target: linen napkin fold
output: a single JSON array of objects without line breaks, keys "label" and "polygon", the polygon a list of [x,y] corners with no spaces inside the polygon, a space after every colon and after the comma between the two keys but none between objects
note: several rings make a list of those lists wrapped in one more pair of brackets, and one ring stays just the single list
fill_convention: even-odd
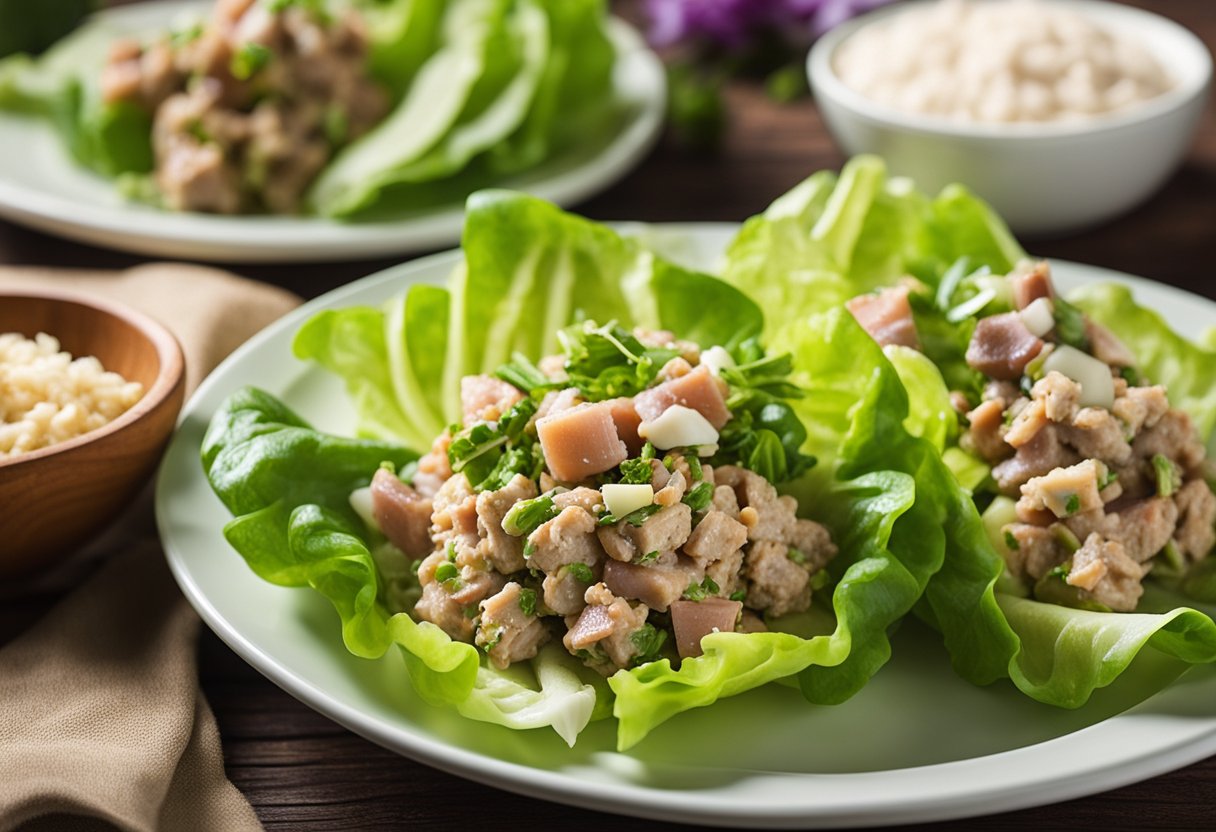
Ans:
[{"label": "linen napkin fold", "polygon": [[[20,828],[24,830],[120,829],[141,832],[262,829],[248,802],[226,778],[217,726],[198,684],[197,643],[200,622],[172,580],[151,524],[151,500],[146,492],[139,504],[98,542],[107,560],[93,575],[22,635],[0,648],[0,832]],[[178,337],[186,357],[188,393],[236,346],[300,302],[292,293],[212,269],[178,264],[151,264],[119,273],[65,271],[25,268],[0,268],[0,289],[61,287],[124,302],[160,320]]]}]

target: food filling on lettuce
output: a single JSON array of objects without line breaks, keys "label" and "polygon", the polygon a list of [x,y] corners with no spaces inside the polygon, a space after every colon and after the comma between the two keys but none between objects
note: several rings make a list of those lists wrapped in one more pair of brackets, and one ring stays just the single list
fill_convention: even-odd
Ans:
[{"label": "food filling on lettuce", "polygon": [[[1203,475],[1206,449],[1189,414],[1171,406],[1164,386],[1148,384],[1135,368],[1133,356],[1115,335],[1056,294],[1047,262],[1024,261],[1004,279],[987,277],[987,296],[978,293],[955,309],[981,314],[1003,295],[1012,310],[977,318],[963,359],[976,375],[975,393],[956,389],[951,396],[965,425],[959,446],[991,467],[990,489],[998,494],[985,513],[986,523],[1011,575],[1030,587],[1038,600],[1091,609],[1127,612],[1135,610],[1143,593],[1142,580],[1151,572],[1177,577],[1208,555],[1216,541],[1216,500]],[[914,309],[916,287],[903,285],[850,301],[853,314],[879,343],[919,348]]]},{"label": "food filling on lettuce", "polygon": [[[801,473],[814,461],[797,450],[806,433],[782,396],[797,393],[783,378],[789,371],[789,356],[767,357],[752,341],[733,351],[675,339],[673,333],[583,322],[561,331],[564,352],[533,363],[518,355],[494,374],[466,376],[461,383],[463,422],[444,431],[417,464],[399,472],[387,465],[350,498],[356,511],[394,546],[399,561],[413,560],[422,593],[410,613],[437,626],[455,640],[474,643],[500,668],[534,658],[546,642],[555,642],[604,676],[666,656],[699,657],[702,637],[712,633],[764,631],[764,618],[805,611],[837,548],[823,525],[798,517],[795,497],[778,495],[773,483]],[[792,427],[783,438],[759,423],[761,419]]]}]

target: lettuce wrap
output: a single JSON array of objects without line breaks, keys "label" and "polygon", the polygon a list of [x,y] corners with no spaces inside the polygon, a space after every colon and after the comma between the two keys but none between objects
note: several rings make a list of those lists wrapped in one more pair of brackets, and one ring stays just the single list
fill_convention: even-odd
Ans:
[{"label": "lettuce wrap", "polygon": [[[809,320],[788,342],[766,328],[760,308],[737,289],[716,278],[681,268],[611,230],[521,194],[492,190],[470,198],[461,262],[444,287],[419,285],[380,308],[356,307],[321,312],[300,328],[293,346],[298,357],[315,362],[343,378],[357,412],[360,440],[323,436],[264,392],[241,390],[215,416],[203,447],[203,463],[213,487],[236,517],[225,529],[227,539],[262,578],[288,586],[310,586],[330,599],[342,621],[345,644],[356,655],[375,658],[396,644],[404,654],[411,682],[427,701],[456,708],[471,718],[522,728],[550,725],[570,743],[588,720],[605,713],[609,701],[619,722],[618,747],[629,748],[666,718],[774,680],[795,677],[810,702],[840,702],[861,688],[890,656],[888,632],[914,605],[943,558],[945,513],[935,501],[915,498],[925,468],[939,465],[937,447],[905,429],[910,407],[897,370],[848,314],[835,312]],[[560,649],[544,651],[531,665],[501,672],[479,659],[479,650],[405,614],[416,582],[380,555],[384,541],[359,521],[345,499],[384,463],[400,470],[447,424],[460,419],[458,382],[464,374],[492,371],[516,354],[535,360],[557,349],[556,330],[590,313],[625,325],[664,328],[706,344],[735,345],[763,333],[770,345],[793,352],[809,435],[804,446],[821,460],[812,473],[787,484],[812,518],[828,524],[840,550],[812,614],[770,623],[781,631],[747,634],[721,633],[704,639],[705,655],[674,667],[667,658],[614,674],[606,685]]]},{"label": "lettuce wrap", "polygon": [[[1004,578],[1004,562],[989,539],[970,496],[988,477],[987,465],[956,448],[957,418],[949,400],[950,390],[969,390],[976,380],[962,358],[978,311],[1004,302],[986,276],[1006,274],[1025,254],[993,211],[958,185],[932,198],[916,192],[906,180],[888,178],[881,160],[858,156],[838,175],[819,172],[747,222],[728,250],[723,276],[763,304],[776,339],[803,325],[805,317],[909,276],[919,279],[931,293],[958,306],[912,305],[925,356],[896,346],[886,348],[912,402],[904,427],[934,444],[942,457],[918,476],[916,501],[932,501],[945,518],[946,554],[925,589],[916,613],[941,631],[957,673],[977,685],[1008,677],[1027,695],[1055,706],[1080,707],[1095,689],[1112,683],[1146,645],[1188,663],[1216,661],[1216,626],[1211,618],[1214,580],[1211,557],[1179,581],[1147,594],[1136,614],[1090,612],[1022,598]],[[1212,352],[1172,333],[1158,315],[1137,305],[1125,287],[1093,284],[1075,294],[1080,307],[1126,341],[1145,376],[1168,387],[1174,404],[1188,412],[1209,441],[1216,418]],[[1206,613],[1185,606],[1205,603]]]}]

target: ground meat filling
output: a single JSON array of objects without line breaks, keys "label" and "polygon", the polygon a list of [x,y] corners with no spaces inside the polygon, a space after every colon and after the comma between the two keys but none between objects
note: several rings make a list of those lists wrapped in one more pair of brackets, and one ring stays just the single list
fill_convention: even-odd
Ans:
[{"label": "ground meat filling", "polygon": [[[990,463],[997,490],[1016,501],[1017,522],[1004,526],[1004,552],[1011,572],[1033,586],[1041,599],[1121,611],[1134,611],[1143,591],[1140,580],[1152,570],[1181,569],[1207,556],[1216,541],[1216,498],[1201,475],[1206,451],[1188,415],[1171,407],[1163,386],[1131,384],[1133,357],[1110,331],[1084,320],[1087,351],[1110,370],[1113,399],[1105,405],[1086,404],[1084,384],[1050,367],[1050,352],[1061,347],[1057,330],[1044,334],[1042,347],[1032,347],[1017,312],[981,320],[967,357],[972,366],[994,380],[984,390],[982,401],[967,411],[963,447]],[[1014,275],[1015,296],[1021,306],[1056,298],[1045,263]]]},{"label": "ground meat filling", "polygon": [[[770,619],[806,610],[837,550],[825,526],[797,516],[798,503],[756,472],[730,464],[710,465],[692,445],[661,447],[639,442],[638,425],[660,423],[674,407],[699,430],[714,430],[734,418],[724,405],[726,385],[700,361],[701,349],[662,332],[638,333],[639,341],[679,353],[665,362],[650,387],[633,396],[586,402],[574,387],[529,395],[493,376],[470,376],[461,387],[465,424],[446,431],[418,464],[408,485],[383,468],[375,475],[372,521],[408,557],[417,558],[421,597],[411,612],[456,639],[478,645],[500,669],[531,658],[549,641],[558,642],[592,669],[607,674],[658,658],[665,643],[672,659],[699,656],[701,638],[717,632],[759,632]],[[530,474],[474,473],[462,457],[478,441],[495,448],[494,431],[519,426],[511,453],[536,462]],[[559,384],[565,382],[558,362],[542,361],[538,370]]]},{"label": "ground meat filling", "polygon": [[338,148],[366,132],[386,115],[390,102],[387,93],[367,75],[368,39],[361,19],[351,10],[331,16],[302,4],[284,4],[279,8],[252,0],[220,0],[206,24],[145,46],[131,40],[115,43],[100,79],[106,101],[131,101],[153,114],[154,179],[162,201],[170,209],[228,214],[259,211],[294,213],[301,209],[306,189]]}]

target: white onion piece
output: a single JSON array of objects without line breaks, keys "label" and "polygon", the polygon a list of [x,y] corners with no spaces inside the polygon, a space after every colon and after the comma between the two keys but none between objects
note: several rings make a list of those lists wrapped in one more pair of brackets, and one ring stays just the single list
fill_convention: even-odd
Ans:
[{"label": "white onion piece", "polygon": [[1059,372],[1079,384],[1081,388],[1080,402],[1081,406],[1094,406],[1109,409],[1114,405],[1114,385],[1110,368],[1103,362],[1071,346],[1058,345],[1045,360],[1043,366],[1044,373],[1054,371]]},{"label": "white onion piece", "polygon": [[701,353],[700,360],[700,364],[707,367],[712,375],[718,376],[722,368],[732,368],[736,366],[735,362],[727,350],[720,346],[712,346]]},{"label": "white onion piece", "polygon": [[374,517],[372,496],[370,486],[357,489],[350,494],[349,503],[351,507],[370,529],[380,530]]},{"label": "white onion piece", "polygon": [[716,445],[719,438],[718,432],[708,420],[698,411],[682,405],[672,405],[655,419],[641,424],[638,431],[640,437],[653,443],[655,447],[664,450],[680,447],[708,445]]},{"label": "white onion piece", "polygon": [[636,510],[652,504],[654,500],[654,490],[650,484],[606,484],[601,487],[604,504],[608,513],[620,518]]},{"label": "white onion piece", "polygon": [[1039,297],[1019,312],[1022,322],[1031,333],[1037,337],[1042,338],[1055,327],[1054,314],[1054,306],[1052,300],[1046,297]]}]

